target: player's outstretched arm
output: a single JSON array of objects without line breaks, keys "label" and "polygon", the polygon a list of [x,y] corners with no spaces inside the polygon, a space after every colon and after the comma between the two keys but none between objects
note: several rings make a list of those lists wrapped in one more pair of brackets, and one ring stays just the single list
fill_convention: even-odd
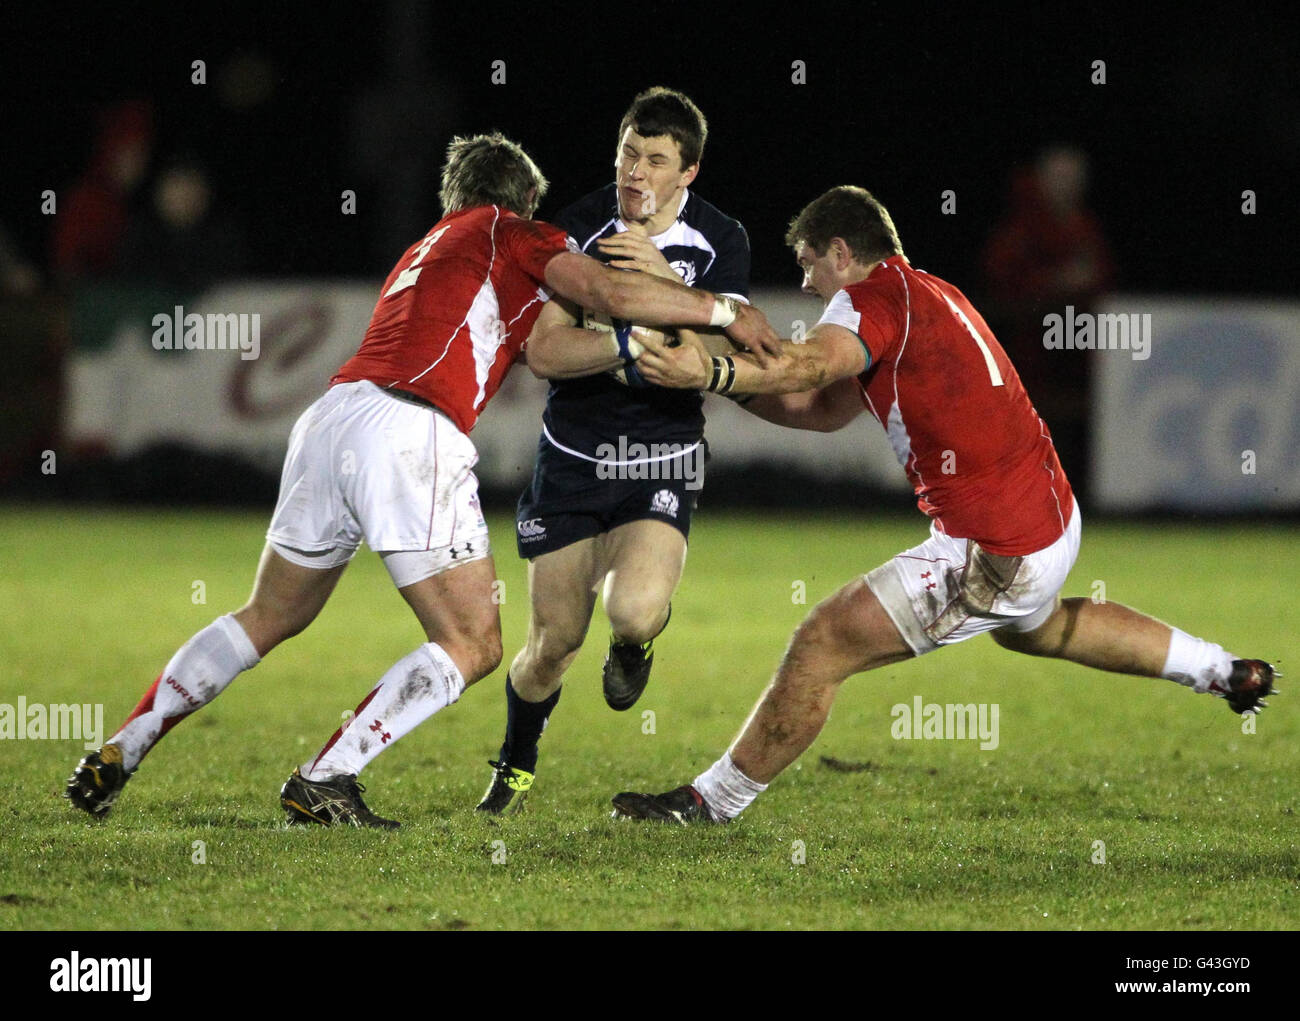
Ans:
[{"label": "player's outstretched arm", "polygon": [[868,367],[867,352],[858,336],[844,327],[822,322],[813,329],[805,342],[781,341],[779,356],[764,365],[749,355],[734,355],[720,367],[717,359],[710,360],[696,345],[669,348],[659,343],[647,343],[637,368],[648,381],[662,386],[710,390],[723,393],[786,394],[821,389],[839,380],[856,376]]},{"label": "player's outstretched arm", "polygon": [[550,259],[545,268],[546,283],[550,288],[582,307],[648,325],[721,326],[736,343],[749,349],[757,364],[765,365],[781,351],[781,341],[760,311],[742,303],[646,273],[627,272],[610,268],[589,257],[565,251]]},{"label": "player's outstretched arm", "polygon": [[591,375],[617,368],[623,364],[616,342],[609,333],[590,330],[577,326],[579,310],[564,299],[553,299],[544,306],[529,336],[523,352],[529,368],[536,377],[547,379],[565,379]]},{"label": "player's outstretched arm", "polygon": [[840,430],[865,410],[861,387],[857,379],[845,377],[815,391],[787,394],[753,394],[744,396],[738,403],[751,413],[765,420],[790,428],[828,432]]}]

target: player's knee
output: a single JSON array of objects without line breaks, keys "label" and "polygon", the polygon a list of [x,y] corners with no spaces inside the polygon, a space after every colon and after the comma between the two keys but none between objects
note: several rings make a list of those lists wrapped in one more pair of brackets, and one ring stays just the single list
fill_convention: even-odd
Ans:
[{"label": "player's knee", "polygon": [[1006,649],[1028,655],[1043,656],[1052,654],[1052,644],[1049,629],[1042,625],[1033,631],[1017,631],[1004,627],[991,632],[995,642]]},{"label": "player's knee", "polygon": [[808,640],[826,644],[840,644],[845,640],[846,620],[856,609],[853,594],[846,589],[841,589],[820,601],[800,624],[799,630],[805,632]]},{"label": "player's knee", "polygon": [[581,648],[585,637],[585,628],[581,631],[559,627],[542,627],[534,629],[525,651],[526,658],[539,669],[548,674],[565,669]]},{"label": "player's knee", "polygon": [[667,614],[667,605],[660,599],[624,595],[607,601],[606,610],[614,636],[621,642],[642,644],[656,637],[663,628]]},{"label": "player's knee", "polygon": [[503,646],[499,629],[484,637],[481,643],[479,653],[480,677],[488,675],[498,668],[503,658]]},{"label": "player's knee", "polygon": [[1074,600],[1058,600],[1054,605],[1052,612],[1032,629],[1027,631],[1019,631],[1004,627],[991,632],[993,639],[1003,648],[1029,655],[1042,656],[1056,656],[1073,632],[1078,608],[1073,605]]},{"label": "player's knee", "polygon": [[303,631],[310,622],[310,618],[277,611],[255,602],[251,602],[233,615],[245,632],[259,655],[263,657],[279,644]]},{"label": "player's knee", "polygon": [[1025,634],[1021,632],[1015,632],[1005,626],[991,632],[993,640],[1002,647],[1014,651],[1024,651],[1024,640]]},{"label": "player's knee", "polygon": [[492,673],[500,664],[503,653],[500,633],[496,632],[470,638],[457,642],[445,640],[439,644],[457,665],[467,686],[473,684]]}]

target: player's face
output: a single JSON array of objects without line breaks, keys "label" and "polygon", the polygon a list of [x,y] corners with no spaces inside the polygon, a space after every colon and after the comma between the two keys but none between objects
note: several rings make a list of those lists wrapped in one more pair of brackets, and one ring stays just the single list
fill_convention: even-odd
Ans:
[{"label": "player's face", "polygon": [[799,241],[794,249],[796,260],[803,274],[803,279],[801,288],[804,293],[818,295],[825,303],[829,301],[837,291],[846,285],[841,279],[841,274],[836,268],[836,261],[833,248],[829,245],[825,254],[818,256],[815,250],[804,241]]},{"label": "player's face", "polygon": [[698,174],[698,164],[683,169],[679,144],[669,136],[642,137],[630,126],[623,135],[615,165],[620,214],[625,221],[645,223],[653,218],[656,222],[666,220],[665,227],[675,218],[682,191]]}]

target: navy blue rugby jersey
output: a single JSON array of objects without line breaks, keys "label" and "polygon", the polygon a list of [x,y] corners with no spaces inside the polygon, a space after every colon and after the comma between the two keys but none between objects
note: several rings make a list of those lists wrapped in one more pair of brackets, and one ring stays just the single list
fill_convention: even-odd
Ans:
[{"label": "navy blue rugby jersey", "polygon": [[[597,447],[626,436],[628,442],[691,443],[700,440],[704,430],[703,400],[701,392],[652,386],[627,387],[606,373],[581,378],[551,381],[543,421],[553,443],[593,458]],[[677,219],[665,232],[652,238],[685,284],[748,300],[750,259],[748,238],[742,225],[687,189]],[[620,228],[615,184],[611,183],[565,208],[549,221],[565,229],[586,254],[608,262],[595,243],[599,238],[615,234]]]}]

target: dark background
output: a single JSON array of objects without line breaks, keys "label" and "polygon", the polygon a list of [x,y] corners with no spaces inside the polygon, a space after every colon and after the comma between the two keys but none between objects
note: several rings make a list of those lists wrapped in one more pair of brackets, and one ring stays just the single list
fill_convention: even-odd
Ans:
[{"label": "dark background", "polygon": [[[893,212],[907,252],[916,264],[969,287],[981,246],[1004,205],[1009,171],[1053,140],[1079,143],[1094,161],[1091,201],[1114,247],[1123,290],[1291,295],[1295,273],[1295,173],[1300,140],[1293,17],[1279,9],[1195,5],[1136,15],[1127,6],[1031,9],[980,6],[974,15],[912,4],[778,5],[769,13],[723,4],[392,4],[6,6],[3,16],[4,180],[0,219],[29,260],[44,266],[50,219],[39,215],[40,190],[67,188],[90,158],[97,109],[117,99],[141,95],[157,104],[155,160],[180,151],[200,158],[214,183],[218,210],[242,223],[252,239],[249,270],[256,275],[382,277],[403,247],[437,220],[436,171],[449,136],[497,128],[523,142],[553,182],[541,216],[610,178],[617,123],[631,96],[650,84],[667,84],[690,93],[711,120],[697,191],[746,223],[752,239],[756,285],[796,282],[780,236],[791,214],[830,185],[855,182],[874,190]],[[222,97],[233,70],[252,60],[269,73],[270,91],[258,103],[238,108]],[[358,216],[340,216],[340,191],[357,190]],[[1257,191],[1259,215],[1241,216],[1241,191]],[[956,191],[958,215],[940,215],[940,192]],[[206,60],[208,85],[189,84],[194,59]],[[1106,60],[1107,85],[1089,84],[1094,59]],[[791,85],[791,61],[807,63],[807,85]],[[506,61],[506,85],[491,84],[491,62]]]},{"label": "dark background", "polygon": [[[154,215],[151,197],[176,160],[199,165],[214,194],[205,228],[184,248],[168,249],[157,229],[134,247],[135,272],[143,255],[155,284],[194,291],[225,278],[381,281],[403,251],[439,218],[438,171],[451,136],[499,130],[525,144],[552,182],[541,218],[611,179],[618,123],[634,94],[654,84],[684,90],[711,122],[696,191],[745,224],[751,238],[754,286],[798,287],[799,278],[782,239],[790,217],[830,186],[855,183],[871,189],[891,211],[909,259],[967,291],[1011,355],[1086,505],[1094,397],[1090,352],[1043,354],[1042,312],[1089,295],[1028,298],[1017,314],[986,276],[983,255],[1008,215],[1012,178],[1025,178],[1043,147],[1065,144],[1086,152],[1092,169],[1085,207],[1109,247],[1106,292],[1133,295],[1294,297],[1300,109],[1293,10],[1287,7],[1082,5],[1041,7],[855,3],[839,5],[423,3],[393,0],[385,3],[11,5],[0,14],[1,131],[6,143],[0,204],[0,356],[8,371],[9,395],[0,412],[0,495],[22,499],[169,501],[264,504],[275,497],[277,475],[248,471],[244,460],[165,444],[125,458],[106,448],[63,442],[68,353],[89,343],[76,311],[88,290],[114,278],[73,277],[55,267],[51,252],[54,222],[81,223],[67,199],[86,178],[107,112],[138,100],[152,110],[151,163],[127,203],[127,222],[137,229]],[[765,505],[792,488],[759,472],[717,470],[711,476],[709,499]],[[827,503],[862,502],[861,480],[819,481],[795,490]],[[1227,378],[1252,361],[1248,340],[1225,335],[1220,356]],[[61,451],[57,479],[39,470],[46,449]],[[26,290],[12,292],[7,268],[25,262]],[[59,195],[59,217],[41,214],[46,189]],[[341,211],[343,191],[355,192],[356,216]],[[1256,194],[1256,215],[1242,215],[1245,190]],[[195,60],[205,63],[206,84],[191,83]],[[806,85],[791,82],[794,61],[804,62]],[[941,211],[948,190],[956,195],[956,215]],[[1097,60],[1104,61],[1106,84],[1092,83]],[[509,506],[516,493],[487,495]],[[1011,301],[1025,290],[1015,274]]]}]

